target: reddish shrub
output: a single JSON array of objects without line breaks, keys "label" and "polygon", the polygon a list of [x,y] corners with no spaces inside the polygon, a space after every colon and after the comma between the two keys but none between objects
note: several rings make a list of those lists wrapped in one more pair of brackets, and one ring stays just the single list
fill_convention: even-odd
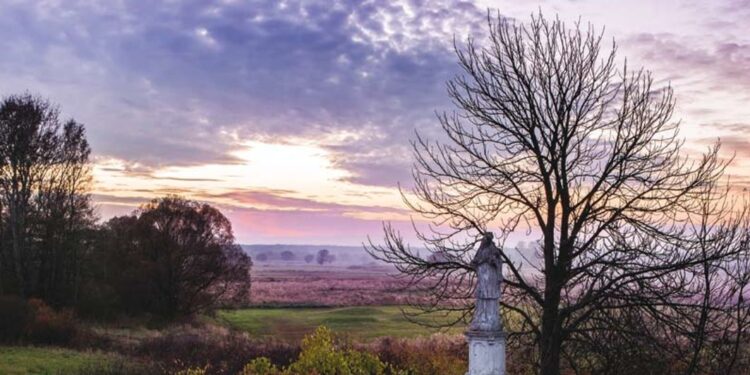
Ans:
[{"label": "reddish shrub", "polygon": [[414,374],[464,374],[467,368],[468,348],[463,337],[456,335],[451,336],[438,334],[426,338],[403,339],[384,337],[372,343],[357,345],[361,349],[374,353],[382,360],[398,368],[405,369]]},{"label": "reddish shrub", "polygon": [[148,358],[160,364],[166,373],[171,373],[188,368],[206,368],[206,374],[235,374],[241,371],[246,363],[257,357],[268,357],[274,364],[286,365],[293,361],[299,355],[299,347],[276,341],[262,340],[252,340],[245,333],[230,332],[222,328],[209,326],[202,326],[193,328],[187,327],[178,328],[157,337],[144,340],[135,350],[135,355]]},{"label": "reddish shrub", "polygon": [[76,326],[73,314],[71,310],[56,311],[39,299],[31,299],[27,301],[15,296],[5,296],[0,298],[0,342],[8,342],[27,341],[40,344],[68,344],[76,333]]},{"label": "reddish shrub", "polygon": [[76,333],[76,326],[72,310],[64,310],[57,312],[41,300],[37,299],[30,299],[27,303],[31,313],[31,317],[26,326],[25,333],[25,337],[32,342],[44,344],[65,344],[70,342]]}]

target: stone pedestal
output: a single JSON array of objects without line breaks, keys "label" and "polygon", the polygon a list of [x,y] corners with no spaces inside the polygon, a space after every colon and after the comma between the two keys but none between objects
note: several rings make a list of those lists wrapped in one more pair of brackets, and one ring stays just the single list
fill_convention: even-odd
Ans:
[{"label": "stone pedestal", "polygon": [[465,333],[468,342],[469,352],[469,369],[466,375],[505,375],[505,334],[501,331],[490,332],[474,331],[471,330]]}]

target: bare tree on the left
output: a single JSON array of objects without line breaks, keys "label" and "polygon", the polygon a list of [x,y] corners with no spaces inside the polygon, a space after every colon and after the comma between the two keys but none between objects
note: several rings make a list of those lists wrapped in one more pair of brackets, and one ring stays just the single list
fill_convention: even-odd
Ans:
[{"label": "bare tree on the left", "polygon": [[89,159],[90,147],[86,139],[84,126],[74,120],[63,120],[57,107],[43,98],[25,94],[5,97],[0,105],[0,294],[17,294],[22,297],[39,297],[56,305],[75,304],[81,273],[82,261],[87,245],[86,236],[95,223],[89,195],[91,180]]}]

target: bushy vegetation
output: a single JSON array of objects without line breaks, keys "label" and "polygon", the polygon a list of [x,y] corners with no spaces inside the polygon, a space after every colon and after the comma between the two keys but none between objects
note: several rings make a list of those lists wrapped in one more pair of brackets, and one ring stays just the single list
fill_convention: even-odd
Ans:
[{"label": "bushy vegetation", "polygon": [[[0,302],[10,320],[21,321],[27,314],[26,307],[30,307],[37,322],[35,335],[47,335],[72,317],[74,308],[84,315],[100,318],[124,313],[139,314],[147,313],[170,319],[210,310],[228,302],[246,299],[249,288],[250,259],[235,242],[230,222],[215,207],[176,197],[157,198],[130,215],[114,218],[103,225],[97,225],[89,194],[91,183],[89,155],[91,151],[86,138],[84,126],[73,120],[61,121],[58,109],[46,100],[29,95],[8,96],[0,102],[0,295],[14,295],[23,299],[36,298],[44,303],[6,300]],[[26,323],[14,327],[1,323],[0,332],[4,340],[21,336],[18,329]],[[60,341],[50,336],[48,341]]]},{"label": "bushy vegetation", "polygon": [[377,354],[380,359],[408,374],[464,374],[467,368],[468,348],[463,335],[452,335],[438,334],[427,337],[405,338],[383,337],[370,343],[355,345],[358,349]]},{"label": "bushy vegetation", "polygon": [[299,346],[271,339],[260,340],[251,338],[245,333],[229,330],[223,327],[197,323],[198,324],[179,326],[165,329],[152,336],[142,340],[131,349],[125,346],[124,350],[134,357],[141,358],[148,358],[156,362],[163,373],[171,374],[188,368],[197,369],[205,369],[210,374],[237,374],[251,358],[264,357],[281,366],[290,364],[299,355]]},{"label": "bushy vegetation", "polygon": [[213,309],[220,304],[246,301],[250,286],[250,259],[234,241],[231,224],[216,208],[177,197],[171,196],[150,202],[129,216],[115,217],[103,225],[97,238],[95,247],[97,251],[94,261],[97,265],[92,278],[98,282],[92,285],[96,295],[107,296],[111,299],[110,307],[135,314],[148,313],[171,319]]},{"label": "bushy vegetation", "polygon": [[297,360],[281,370],[272,364],[267,358],[259,357],[250,362],[243,370],[242,375],[309,374],[372,375],[384,374],[388,368],[390,374],[393,370],[375,355],[365,352],[357,351],[350,348],[344,348],[337,344],[332,333],[328,328],[321,326],[311,335],[302,340],[302,350]]},{"label": "bushy vegetation", "polygon": [[[96,337],[96,333],[76,337],[70,345],[79,349],[65,351],[69,362],[80,364],[76,373],[83,374],[208,374],[227,375],[244,374],[412,374],[464,374],[466,347],[462,335],[436,335],[414,339],[404,338],[383,338],[368,342],[351,341],[348,337],[335,334],[330,328],[319,327],[302,340],[292,343],[266,338],[261,339],[204,321],[196,321],[189,324],[174,325],[157,329],[135,328],[98,332],[107,338]],[[89,357],[92,348],[109,353],[104,361],[92,363],[82,360]],[[24,356],[22,366],[33,365],[37,358]],[[12,357],[0,355],[0,363]]]},{"label": "bushy vegetation", "polygon": [[0,297],[0,342],[10,343],[21,342],[40,344],[67,344],[74,338],[76,331],[76,326],[72,310],[68,309],[57,311],[41,300],[37,299],[26,300],[13,296]]}]

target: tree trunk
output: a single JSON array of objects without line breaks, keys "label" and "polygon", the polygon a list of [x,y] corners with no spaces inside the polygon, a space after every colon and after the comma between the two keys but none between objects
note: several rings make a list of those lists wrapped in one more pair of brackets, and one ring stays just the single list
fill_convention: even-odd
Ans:
[{"label": "tree trunk", "polygon": [[554,272],[550,272],[547,281],[547,285],[545,292],[545,301],[543,309],[542,322],[542,328],[539,348],[541,353],[540,364],[540,373],[543,375],[560,375],[560,369],[561,350],[562,340],[562,325],[560,319],[559,302],[560,304],[560,289],[555,279]]},{"label": "tree trunk", "polygon": [[24,275],[22,253],[21,245],[22,239],[19,238],[23,229],[22,224],[18,223],[21,219],[15,203],[11,205],[10,216],[12,241],[13,263],[17,283],[18,295],[22,298],[26,298],[27,294],[26,282]]}]

